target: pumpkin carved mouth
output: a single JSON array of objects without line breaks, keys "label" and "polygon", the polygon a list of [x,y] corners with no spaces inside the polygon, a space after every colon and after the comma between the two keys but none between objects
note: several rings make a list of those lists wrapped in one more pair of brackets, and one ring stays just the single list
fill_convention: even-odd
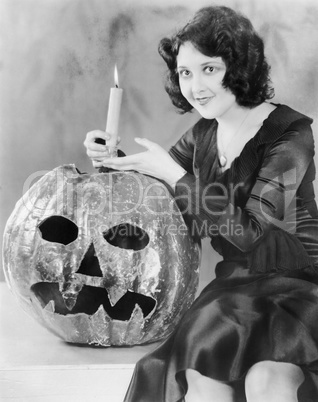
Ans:
[{"label": "pumpkin carved mouth", "polygon": [[[84,313],[88,315],[94,315],[101,305],[110,318],[125,321],[130,319],[137,304],[140,308],[145,319],[156,307],[156,301],[151,297],[129,290],[112,306],[107,290],[107,282],[105,285],[106,288],[93,286],[85,284],[85,278],[90,277],[98,277],[103,278],[103,274],[97,257],[95,251],[94,244],[91,243],[76,273],[71,273],[64,276],[64,281],[62,285],[56,282],[39,282],[31,286],[31,290],[38,300],[43,308],[51,304],[55,313],[65,316],[75,314]],[[130,249],[135,251],[142,250],[149,242],[149,237],[146,232],[139,228],[126,223],[111,228],[103,234],[104,239],[113,246],[125,249]],[[39,229],[44,240],[51,242],[55,242],[67,245],[76,239],[78,235],[78,228],[73,222],[61,216],[53,216],[46,219],[39,225]]]},{"label": "pumpkin carved mouth", "polygon": [[102,305],[106,313],[113,319],[126,321],[129,320],[135,308],[136,304],[138,304],[142,311],[144,318],[148,316],[154,308],[156,303],[153,298],[137,293],[128,290],[118,301],[113,307],[109,300],[108,294],[106,289],[85,285],[82,288],[77,297],[74,305],[70,310],[67,306],[61,292],[60,292],[58,283],[40,282],[32,285],[31,289],[39,301],[42,307],[45,308],[51,301],[54,302],[54,312],[63,315],[68,315],[82,313],[93,315],[99,308]]}]

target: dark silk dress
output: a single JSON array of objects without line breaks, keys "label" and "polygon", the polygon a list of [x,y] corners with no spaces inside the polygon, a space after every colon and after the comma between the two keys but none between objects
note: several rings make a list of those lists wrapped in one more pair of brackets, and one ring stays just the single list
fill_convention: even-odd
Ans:
[{"label": "dark silk dress", "polygon": [[284,105],[277,105],[255,136],[246,144],[239,157],[235,159],[230,168],[223,172],[219,167],[216,138],[217,121],[202,119],[180,139],[170,151],[171,156],[189,172],[177,182],[175,194],[176,200],[193,234],[200,237],[209,236],[213,247],[224,257],[215,268],[216,278],[208,284],[184,316],[174,332],[160,346],[137,363],[126,397],[124,402],[172,402],[183,401],[187,390],[185,370],[191,368],[206,376],[233,386],[236,393],[236,401],[245,401],[244,390],[244,379],[247,372],[255,363],[266,360],[292,363],[301,367],[305,375],[305,380],[298,390],[298,397],[300,402],[318,402],[318,214],[314,197],[313,182],[315,176],[314,157],[314,144],[311,127],[312,120]]}]

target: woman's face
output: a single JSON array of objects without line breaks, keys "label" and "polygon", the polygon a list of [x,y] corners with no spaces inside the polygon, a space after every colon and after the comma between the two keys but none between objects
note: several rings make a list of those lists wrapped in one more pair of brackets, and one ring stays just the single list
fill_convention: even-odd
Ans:
[{"label": "woman's face", "polygon": [[224,117],[233,107],[237,107],[236,98],[230,90],[223,87],[222,81],[226,71],[226,67],[221,57],[210,57],[203,54],[199,51],[189,42],[185,42],[180,48],[177,58],[177,66],[179,78],[179,83],[182,94],[193,107],[206,119],[220,118]]}]

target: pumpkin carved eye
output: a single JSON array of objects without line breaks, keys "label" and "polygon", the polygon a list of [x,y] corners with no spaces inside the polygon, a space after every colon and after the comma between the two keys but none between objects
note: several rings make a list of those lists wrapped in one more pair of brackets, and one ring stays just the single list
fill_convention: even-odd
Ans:
[{"label": "pumpkin carved eye", "polygon": [[47,218],[41,222],[38,226],[38,228],[41,234],[43,239],[50,242],[53,242],[62,244],[67,245],[77,239],[78,235],[78,228],[76,224],[70,220],[62,216],[54,215]]},{"label": "pumpkin carved eye", "polygon": [[109,243],[114,246],[125,249],[131,249],[135,251],[141,250],[145,248],[148,244],[150,240],[148,234],[144,230],[137,226],[132,225],[128,223],[125,223],[114,226],[107,231],[103,233],[104,239]]}]

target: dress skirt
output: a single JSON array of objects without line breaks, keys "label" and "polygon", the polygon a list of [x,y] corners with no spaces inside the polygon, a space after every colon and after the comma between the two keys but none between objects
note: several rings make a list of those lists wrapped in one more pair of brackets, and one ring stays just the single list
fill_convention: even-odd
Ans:
[{"label": "dress skirt", "polygon": [[318,402],[318,270],[312,267],[283,272],[263,273],[251,273],[244,263],[227,261],[219,262],[216,268],[216,278],[205,288],[189,310],[185,314],[174,332],[155,350],[140,360],[137,364],[124,402],[172,402],[183,401],[187,390],[185,370],[191,368],[210,378],[226,383],[234,387],[237,401],[241,402],[246,401],[244,394],[244,378],[248,371],[255,363],[266,360],[297,364],[304,372],[305,380],[298,390],[298,398],[300,402]]}]

